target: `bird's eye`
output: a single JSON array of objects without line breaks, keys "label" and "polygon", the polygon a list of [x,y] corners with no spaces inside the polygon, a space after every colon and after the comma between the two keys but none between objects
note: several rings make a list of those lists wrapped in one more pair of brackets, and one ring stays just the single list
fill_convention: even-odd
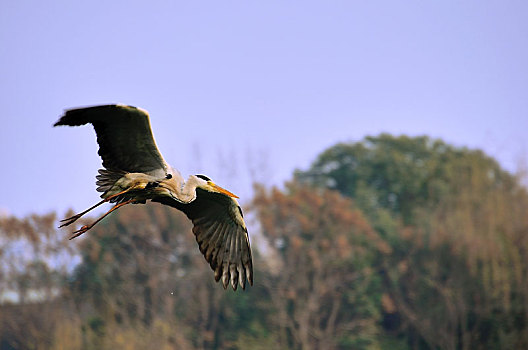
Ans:
[{"label": "bird's eye", "polygon": [[166,177],[166,179],[171,179],[172,178],[172,174],[167,174]]},{"label": "bird's eye", "polygon": [[200,175],[196,175],[197,177],[202,179],[206,181],[211,181],[211,179],[204,175],[198,174]]}]

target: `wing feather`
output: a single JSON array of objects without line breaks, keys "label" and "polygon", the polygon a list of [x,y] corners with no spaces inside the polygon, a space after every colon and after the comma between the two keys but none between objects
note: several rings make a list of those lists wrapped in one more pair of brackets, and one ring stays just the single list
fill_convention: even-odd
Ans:
[{"label": "wing feather", "polygon": [[197,187],[196,192],[196,199],[188,204],[184,204],[168,197],[156,197],[152,201],[171,206],[184,212],[193,222],[193,232],[202,253],[214,272],[216,281],[222,280],[222,285],[226,288],[230,284],[235,291],[239,283],[244,290],[247,280],[252,286],[253,282],[253,272],[251,250],[247,230],[238,204],[234,199],[223,194],[209,192]]},{"label": "wing feather", "polygon": [[160,177],[167,173],[168,167],[155,143],[151,128],[148,114],[145,110],[131,106],[119,105],[103,105],[90,107],[66,110],[64,115],[53,126],[67,125],[72,126],[79,126],[89,123],[93,125],[96,133],[99,146],[99,152],[105,168],[133,173],[138,172],[148,173]]},{"label": "wing feather", "polygon": [[230,251],[226,251],[226,254],[229,254],[228,260],[229,262],[229,268],[230,278],[232,286],[232,288],[236,290],[236,286],[238,281],[238,277],[237,266],[239,265],[236,260],[237,260],[237,256],[239,256],[238,252],[236,250],[236,243],[238,239],[238,237],[233,237],[232,235],[231,240],[230,247]]},{"label": "wing feather", "polygon": [[206,260],[210,261],[212,265],[213,261],[217,266],[217,261],[216,259],[218,255],[218,242],[222,240],[224,235],[225,227],[220,224],[218,224],[216,229],[211,231],[211,237],[209,241],[204,241],[203,244],[204,246],[207,245],[207,249],[205,255]]},{"label": "wing feather", "polygon": [[224,253],[223,251],[227,245],[227,241],[231,239],[232,235],[226,234],[229,229],[225,224],[221,229],[219,234],[215,239],[211,241],[210,245],[214,247],[213,253],[211,257],[211,266],[212,268],[214,263],[214,268],[219,269],[224,274],[225,270],[223,263],[225,261],[224,257]]},{"label": "wing feather", "polygon": [[230,259],[229,255],[232,248],[233,235],[229,235],[225,238],[225,242],[223,246],[221,251],[218,252],[218,257],[217,261],[222,267],[222,281],[224,289],[227,288],[230,278]]}]

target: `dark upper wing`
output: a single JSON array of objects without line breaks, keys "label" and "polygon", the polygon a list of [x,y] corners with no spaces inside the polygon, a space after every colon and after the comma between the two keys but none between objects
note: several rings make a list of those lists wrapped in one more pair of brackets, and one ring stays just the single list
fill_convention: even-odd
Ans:
[{"label": "dark upper wing", "polygon": [[64,114],[54,126],[64,125],[77,126],[89,123],[93,125],[97,135],[97,141],[99,145],[99,152],[105,168],[120,170],[127,172],[142,172],[146,173],[161,172],[167,173],[167,165],[157,147],[151,130],[148,113],[144,110],[132,106],[116,105],[103,105],[90,107],[66,110]]},{"label": "dark upper wing", "polygon": [[237,202],[228,196],[218,193],[213,193],[197,188],[195,200],[187,204],[183,204],[169,197],[160,197],[152,200],[178,209],[184,212],[194,224],[193,231],[201,251],[215,273],[215,280],[219,281],[222,277],[222,283],[225,289],[230,282],[235,291],[239,282],[244,290],[246,279],[253,285],[253,272],[251,252],[247,230],[242,216],[242,212]]}]

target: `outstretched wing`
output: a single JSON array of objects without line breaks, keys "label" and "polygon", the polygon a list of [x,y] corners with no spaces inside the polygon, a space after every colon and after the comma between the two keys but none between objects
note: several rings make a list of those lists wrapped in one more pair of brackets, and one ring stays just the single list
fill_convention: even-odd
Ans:
[{"label": "outstretched wing", "polygon": [[253,272],[251,251],[247,229],[242,216],[242,211],[236,200],[223,194],[209,192],[197,187],[195,200],[187,204],[181,203],[169,197],[159,197],[151,200],[171,206],[184,212],[194,224],[193,231],[201,251],[215,273],[215,280],[219,281],[221,277],[224,289],[230,283],[235,291],[238,284],[245,290],[246,278],[253,285]]},{"label": "outstretched wing", "polygon": [[168,166],[157,147],[152,133],[148,114],[145,110],[131,106],[119,105],[102,105],[90,107],[66,110],[64,115],[53,126],[65,125],[72,126],[78,126],[90,123],[94,126],[97,136],[97,141],[99,145],[99,152],[105,168],[127,172],[140,172],[162,177],[167,174]]}]

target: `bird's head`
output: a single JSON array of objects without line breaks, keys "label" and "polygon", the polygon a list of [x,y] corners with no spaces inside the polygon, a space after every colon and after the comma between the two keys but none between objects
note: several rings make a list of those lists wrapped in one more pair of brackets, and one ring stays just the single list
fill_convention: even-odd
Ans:
[{"label": "bird's head", "polygon": [[207,191],[212,192],[220,193],[234,198],[239,198],[239,197],[223,188],[217,185],[208,177],[204,175],[198,174],[200,175],[195,175],[195,176],[197,183],[197,187],[201,188]]}]

